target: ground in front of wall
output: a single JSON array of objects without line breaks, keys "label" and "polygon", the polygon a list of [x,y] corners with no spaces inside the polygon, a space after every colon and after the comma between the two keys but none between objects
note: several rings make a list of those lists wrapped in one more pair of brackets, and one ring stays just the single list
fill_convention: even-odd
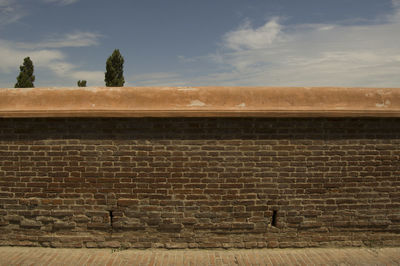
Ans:
[{"label": "ground in front of wall", "polygon": [[150,249],[142,250],[132,249],[128,250],[110,249],[62,249],[40,248],[18,247],[0,247],[0,265],[97,265],[216,265],[400,265],[400,248],[320,248],[298,249],[253,249],[247,250],[243,249],[217,250],[180,250]]}]

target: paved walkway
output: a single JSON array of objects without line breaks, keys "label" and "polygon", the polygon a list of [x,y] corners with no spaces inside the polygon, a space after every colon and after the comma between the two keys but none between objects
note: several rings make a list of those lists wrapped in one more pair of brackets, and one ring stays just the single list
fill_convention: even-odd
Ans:
[{"label": "paved walkway", "polygon": [[302,249],[267,249],[245,250],[162,250],[158,249],[140,250],[82,249],[61,249],[39,248],[11,247],[0,247],[0,265],[97,265],[216,265],[400,265],[400,248],[382,248],[378,249],[360,248],[344,248],[340,249],[326,248]]}]

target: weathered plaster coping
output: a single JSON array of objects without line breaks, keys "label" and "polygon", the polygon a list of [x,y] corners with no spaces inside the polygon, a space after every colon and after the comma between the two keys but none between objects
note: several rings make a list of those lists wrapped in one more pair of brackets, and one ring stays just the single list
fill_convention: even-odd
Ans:
[{"label": "weathered plaster coping", "polygon": [[0,117],[144,117],[400,117],[400,88],[368,88],[306,87],[128,87],[116,88],[88,87],[86,88],[64,88],[0,89]]}]

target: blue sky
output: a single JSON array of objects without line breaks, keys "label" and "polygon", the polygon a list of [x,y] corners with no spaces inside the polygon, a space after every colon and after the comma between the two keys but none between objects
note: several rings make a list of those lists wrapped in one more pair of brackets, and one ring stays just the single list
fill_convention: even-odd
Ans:
[{"label": "blue sky", "polygon": [[78,79],[86,79],[89,86],[104,86],[105,61],[116,47],[120,50],[125,59],[125,86],[355,86],[378,87],[400,87],[400,0],[201,0],[0,0],[0,87],[13,87],[24,57],[30,56],[35,66],[36,87],[52,87],[75,86]]}]

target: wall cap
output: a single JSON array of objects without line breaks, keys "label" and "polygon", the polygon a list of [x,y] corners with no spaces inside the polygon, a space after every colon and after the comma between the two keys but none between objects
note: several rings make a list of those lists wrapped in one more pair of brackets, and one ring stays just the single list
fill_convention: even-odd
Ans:
[{"label": "wall cap", "polygon": [[351,88],[339,87],[116,87],[97,87],[75,88],[0,88],[0,117],[5,118],[52,117],[400,117],[400,88],[365,88],[355,87]]}]

